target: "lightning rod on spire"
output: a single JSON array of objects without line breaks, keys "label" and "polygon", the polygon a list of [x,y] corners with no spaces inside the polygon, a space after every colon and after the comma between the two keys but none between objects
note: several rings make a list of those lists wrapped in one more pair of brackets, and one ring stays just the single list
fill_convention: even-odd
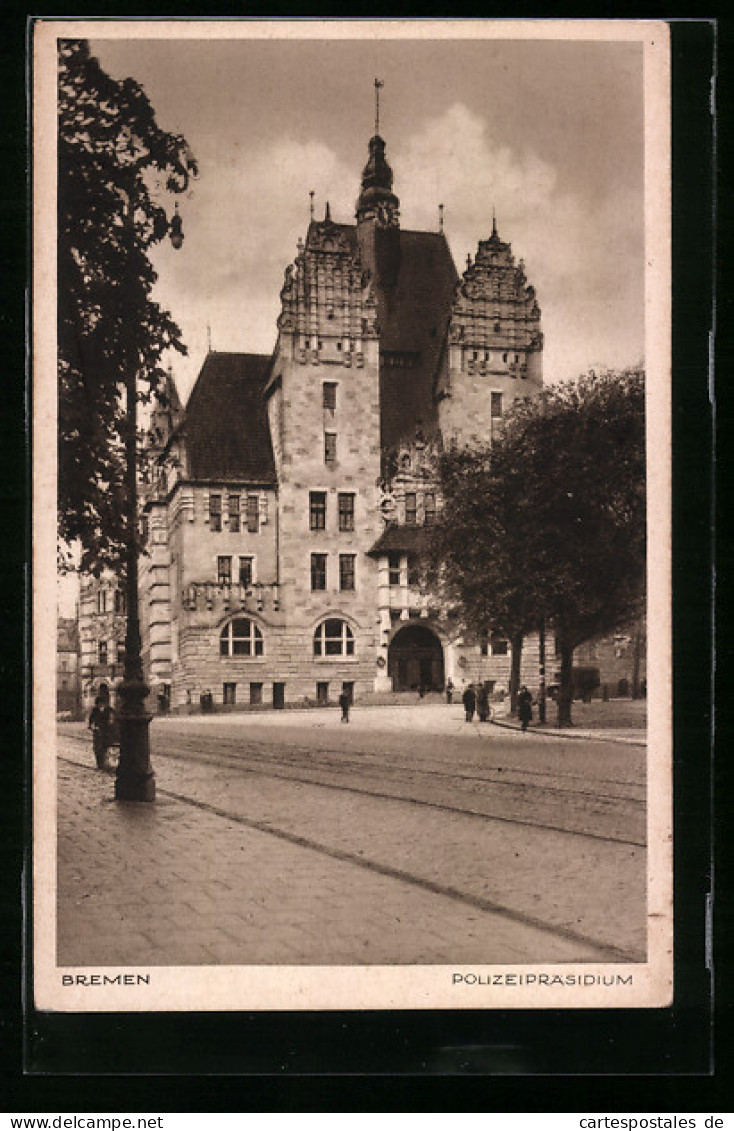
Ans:
[{"label": "lightning rod on spire", "polygon": [[379,135],[379,90],[384,87],[384,81],[375,78],[374,82],[375,92],[375,136]]}]

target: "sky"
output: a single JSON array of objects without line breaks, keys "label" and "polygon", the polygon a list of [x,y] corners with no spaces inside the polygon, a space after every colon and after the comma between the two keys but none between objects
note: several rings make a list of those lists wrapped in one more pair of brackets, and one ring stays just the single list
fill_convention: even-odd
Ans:
[{"label": "sky", "polygon": [[184,135],[199,163],[200,175],[180,204],[186,241],[178,253],[166,244],[154,254],[159,276],[156,297],[174,314],[190,353],[173,365],[182,398],[188,395],[210,345],[216,351],[271,352],[284,269],[292,261],[309,221],[309,190],[314,190],[317,219],[329,200],[334,220],[352,223],[369,140],[374,132],[374,78],[381,78],[380,132],[386,143],[404,228],[438,230],[438,203],[444,204],[444,228],[459,271],[490,231],[494,206],[500,235],[525,262],[528,280],[536,287],[545,337],[544,376],[550,382],[572,378],[592,367],[624,367],[644,359],[644,248],[642,47],[640,43],[486,40],[112,40],[92,39],[91,49],[111,76],[136,78],[148,94],[161,127]]}]

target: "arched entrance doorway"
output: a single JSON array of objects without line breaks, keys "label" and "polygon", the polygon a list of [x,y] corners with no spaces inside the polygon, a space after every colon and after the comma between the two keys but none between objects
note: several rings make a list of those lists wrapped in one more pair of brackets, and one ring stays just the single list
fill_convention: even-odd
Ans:
[{"label": "arched entrance doorway", "polygon": [[443,651],[440,641],[433,631],[421,625],[409,625],[397,632],[389,646],[388,657],[388,674],[392,679],[393,691],[417,690],[422,686],[427,690],[442,690],[444,682],[444,672]]}]

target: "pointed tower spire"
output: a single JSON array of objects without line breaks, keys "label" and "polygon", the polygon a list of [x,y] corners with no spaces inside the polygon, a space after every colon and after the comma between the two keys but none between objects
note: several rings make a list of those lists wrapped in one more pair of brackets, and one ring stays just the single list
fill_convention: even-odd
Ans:
[{"label": "pointed tower spire", "polygon": [[369,142],[369,157],[362,174],[361,192],[357,204],[356,212],[358,224],[372,219],[380,228],[397,228],[399,224],[399,201],[396,195],[392,192],[393,174],[385,155],[385,143],[379,132],[379,91],[385,84],[375,77],[375,133]]},{"label": "pointed tower spire", "polygon": [[493,203],[492,218],[492,238],[497,239],[499,238],[497,228],[495,207]]},{"label": "pointed tower spire", "polygon": [[330,204],[327,200],[325,207],[325,213],[324,222],[329,223],[331,222]]}]

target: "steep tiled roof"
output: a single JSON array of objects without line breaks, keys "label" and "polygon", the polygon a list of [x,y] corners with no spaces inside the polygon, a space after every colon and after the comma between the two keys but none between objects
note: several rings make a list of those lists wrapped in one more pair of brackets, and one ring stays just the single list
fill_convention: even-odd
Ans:
[{"label": "steep tiled roof", "polygon": [[276,478],[272,447],[265,406],[262,394],[270,364],[268,355],[209,352],[188,402],[182,429],[187,451],[189,478],[214,481],[241,480],[262,483],[274,483]]},{"label": "steep tiled roof", "polygon": [[57,629],[57,651],[74,652],[78,650],[78,630],[76,618],[59,618]]},{"label": "steep tiled roof", "polygon": [[389,525],[368,552],[369,556],[378,556],[392,552],[413,553],[419,555],[425,551],[428,541],[428,533],[426,528],[412,525]]},{"label": "steep tiled roof", "polygon": [[436,424],[436,413],[433,398],[433,386],[436,369],[447,328],[456,283],[458,278],[448,245],[442,233],[401,231],[399,271],[395,287],[384,291],[378,286],[377,299],[382,351],[414,353],[413,367],[405,369],[382,366],[381,395],[382,444],[390,448],[403,437],[413,437],[417,420],[422,420],[424,432],[430,432]]}]

